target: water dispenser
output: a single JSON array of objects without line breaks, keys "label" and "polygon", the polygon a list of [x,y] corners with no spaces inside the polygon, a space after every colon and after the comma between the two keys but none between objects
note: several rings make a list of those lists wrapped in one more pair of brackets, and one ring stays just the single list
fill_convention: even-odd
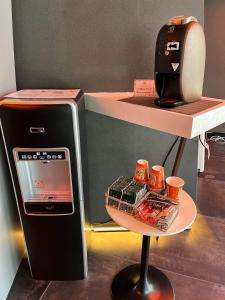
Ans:
[{"label": "water dispenser", "polygon": [[86,242],[87,212],[86,208],[88,203],[87,188],[86,146],[84,112],[84,95],[80,89],[71,90],[23,90],[6,96],[0,103],[0,111],[1,129],[15,193],[18,210],[25,239],[28,260],[32,276],[36,279],[47,280],[69,280],[82,279],[87,276],[87,257]]}]

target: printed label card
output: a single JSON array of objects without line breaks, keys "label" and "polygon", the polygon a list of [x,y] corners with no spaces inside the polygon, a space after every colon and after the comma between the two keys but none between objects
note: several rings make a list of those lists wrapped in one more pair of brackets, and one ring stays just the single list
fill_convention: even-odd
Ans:
[{"label": "printed label card", "polygon": [[146,79],[138,79],[134,80],[134,96],[149,97],[156,97],[155,82],[154,80]]}]

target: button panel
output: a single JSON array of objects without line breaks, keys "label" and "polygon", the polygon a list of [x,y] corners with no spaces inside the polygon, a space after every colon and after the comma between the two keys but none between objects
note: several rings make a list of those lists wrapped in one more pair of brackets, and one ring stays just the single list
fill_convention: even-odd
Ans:
[{"label": "button panel", "polygon": [[30,151],[26,152],[24,151],[20,151],[22,152],[18,152],[18,156],[19,160],[40,160],[65,160],[66,156],[64,151]]}]

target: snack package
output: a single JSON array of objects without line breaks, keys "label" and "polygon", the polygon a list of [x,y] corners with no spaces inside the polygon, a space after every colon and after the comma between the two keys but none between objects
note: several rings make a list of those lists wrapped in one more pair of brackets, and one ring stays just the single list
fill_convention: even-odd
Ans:
[{"label": "snack package", "polygon": [[132,179],[130,179],[124,176],[120,176],[115,182],[114,181],[108,189],[108,195],[118,199],[121,199],[122,195],[122,191],[132,183]]},{"label": "snack package", "polygon": [[131,215],[133,215],[133,211],[134,207],[143,197],[147,192],[147,185],[145,184],[135,182],[135,181],[124,176],[120,176],[108,189],[108,193],[106,195],[106,204],[125,212]]},{"label": "snack package", "polygon": [[160,214],[158,215],[156,219],[155,226],[163,231],[167,231],[169,227],[170,227],[178,213],[178,207],[180,206],[176,205],[172,204],[172,205],[162,210]]},{"label": "snack package", "polygon": [[131,204],[135,204],[138,201],[145,195],[147,191],[146,184],[138,183],[134,181],[130,184],[130,185],[123,190],[122,196],[122,200],[126,202]]},{"label": "snack package", "polygon": [[142,202],[138,205],[137,206],[134,211],[134,217],[139,220],[143,222],[153,226],[163,231],[167,231],[168,229],[171,225],[178,213],[179,207],[180,206],[169,201],[165,196],[159,195],[153,192],[148,192],[150,193],[147,193]]}]

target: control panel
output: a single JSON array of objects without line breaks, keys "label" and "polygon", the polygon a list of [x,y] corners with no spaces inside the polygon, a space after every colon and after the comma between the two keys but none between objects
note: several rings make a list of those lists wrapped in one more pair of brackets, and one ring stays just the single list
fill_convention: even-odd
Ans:
[{"label": "control panel", "polygon": [[75,209],[74,206],[72,180],[69,149],[65,148],[14,148],[13,151],[19,183],[21,191],[23,204],[25,213],[29,215],[60,215],[73,214]]},{"label": "control panel", "polygon": [[21,160],[58,160],[65,160],[66,156],[64,151],[19,151],[18,154],[18,159]]}]

